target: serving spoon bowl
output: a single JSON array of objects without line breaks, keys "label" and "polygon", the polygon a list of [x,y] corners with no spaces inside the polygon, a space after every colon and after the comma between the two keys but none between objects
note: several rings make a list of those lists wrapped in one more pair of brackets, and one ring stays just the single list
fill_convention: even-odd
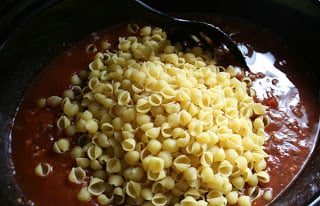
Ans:
[{"label": "serving spoon bowl", "polygon": [[236,63],[243,68],[249,71],[251,71],[247,64],[245,57],[240,50],[237,45],[230,37],[230,36],[223,31],[219,28],[211,24],[199,21],[176,18],[163,13],[151,7],[143,2],[139,0],[129,0],[128,5],[131,11],[133,11],[132,16],[137,19],[154,25],[163,28],[166,32],[170,40],[174,42],[181,42],[184,48],[189,47],[195,46],[199,46],[213,52],[214,56],[223,56],[230,53],[234,57],[235,63]]}]

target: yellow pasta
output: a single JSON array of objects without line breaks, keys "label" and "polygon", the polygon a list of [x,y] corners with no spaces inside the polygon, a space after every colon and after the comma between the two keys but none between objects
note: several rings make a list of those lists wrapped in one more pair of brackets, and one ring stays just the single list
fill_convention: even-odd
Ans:
[{"label": "yellow pasta", "polygon": [[69,98],[65,98],[64,100],[63,98],[61,105],[62,103],[63,110],[65,114],[69,116],[73,116],[76,115],[79,110],[79,106],[76,104],[71,103],[70,99]]},{"label": "yellow pasta", "polygon": [[46,104],[51,107],[56,107],[60,105],[62,101],[62,98],[58,96],[51,96],[46,99]]},{"label": "yellow pasta", "polygon": [[268,173],[265,171],[261,171],[257,172],[257,178],[259,182],[265,183],[269,182],[269,178],[270,178]]},{"label": "yellow pasta", "polygon": [[[145,132],[150,129],[153,129],[154,127],[154,123],[152,122],[147,122],[149,123],[145,123],[140,126],[140,129],[144,131]],[[150,130],[149,132],[151,132]]]},{"label": "yellow pasta", "polygon": [[149,161],[148,162],[148,171],[150,171],[154,173],[159,172],[161,172],[164,168],[164,163],[163,159],[162,159],[158,157],[150,157]]},{"label": "yellow pasta", "polygon": [[130,197],[134,198],[138,198],[140,196],[141,190],[141,185],[138,183],[131,180],[126,184],[126,195],[127,193]]},{"label": "yellow pasta", "polygon": [[171,190],[175,188],[175,184],[176,184],[174,179],[172,178],[174,177],[168,176],[164,177],[160,182],[160,183],[165,189],[165,190],[169,191],[167,190]]},{"label": "yellow pasta", "polygon": [[221,148],[217,149],[214,153],[214,162],[219,162],[224,160],[225,158],[225,151]]},{"label": "yellow pasta", "polygon": [[149,96],[149,104],[152,106],[158,106],[162,104],[162,96],[158,94],[151,94],[153,95]]},{"label": "yellow pasta", "polygon": [[176,171],[180,172],[184,172],[185,170],[191,166],[191,163],[189,158],[185,155],[180,155],[176,157],[173,162],[173,165],[176,170]]},{"label": "yellow pasta", "polygon": [[89,167],[90,165],[90,160],[88,158],[78,157],[80,158],[76,158],[76,162],[78,166],[84,169]]},{"label": "yellow pasta", "polygon": [[226,195],[227,203],[231,205],[233,205],[237,203],[238,201],[238,192],[236,191],[232,191]]},{"label": "yellow pasta", "polygon": [[188,129],[191,135],[196,136],[200,134],[201,132],[202,134],[203,128],[203,124],[200,120],[194,119],[192,119],[190,123],[188,125]]},{"label": "yellow pasta", "polygon": [[183,131],[177,138],[176,145],[179,147],[183,147],[187,146],[190,141],[190,135],[187,131]]},{"label": "yellow pasta", "polygon": [[219,174],[213,174],[213,177],[208,180],[211,180],[207,182],[207,187],[214,190],[220,190],[222,188],[223,184],[223,177]]},{"label": "yellow pasta", "polygon": [[162,121],[165,121],[165,119],[163,120],[161,119],[160,121],[159,117],[163,117],[158,115],[157,114],[156,119],[158,118],[158,121],[156,121],[156,124],[159,120],[159,123],[157,124],[161,124],[161,128],[160,130],[161,134],[164,138],[168,138],[172,136],[172,128],[169,123],[165,122],[162,123]]},{"label": "yellow pasta", "polygon": [[110,175],[108,178],[108,184],[111,185],[118,187],[119,186],[123,186],[124,184],[124,180],[122,176],[121,175],[117,175],[113,174],[114,175]]},{"label": "yellow pasta", "polygon": [[151,117],[147,114],[137,113],[136,116],[136,123],[139,125],[141,125],[145,123],[151,122]]},{"label": "yellow pasta", "polygon": [[106,171],[110,173],[116,173],[121,171],[121,163],[119,159],[115,157],[113,158],[111,158],[107,160],[107,164]]},{"label": "yellow pasta", "polygon": [[262,194],[263,191],[259,189],[261,188],[258,187],[249,187],[248,190],[247,194],[250,198],[254,200],[260,198]]},{"label": "yellow pasta", "polygon": [[148,129],[145,133],[146,136],[152,139],[155,139],[159,137],[160,133],[160,127],[156,127]]},{"label": "yellow pasta", "polygon": [[238,203],[239,206],[251,206],[251,202],[249,197],[247,196],[243,196],[245,195],[241,196],[240,196],[237,203]]},{"label": "yellow pasta", "polygon": [[125,105],[129,104],[130,100],[131,102],[131,97],[129,92],[127,91],[122,91],[118,96],[118,104],[121,105]]},{"label": "yellow pasta", "polygon": [[60,117],[57,122],[57,127],[60,129],[65,129],[69,127],[70,127],[71,123],[69,119],[65,116],[64,115]]},{"label": "yellow pasta", "polygon": [[73,167],[70,172],[68,176],[69,181],[74,183],[77,184],[81,184],[84,180],[86,176],[86,174],[84,170],[80,167]]},{"label": "yellow pasta", "polygon": [[122,148],[124,151],[133,151],[135,148],[136,144],[136,140],[133,138],[128,138],[121,142]]},{"label": "yellow pasta", "polygon": [[154,193],[164,193],[165,191],[165,189],[162,183],[161,184],[161,179],[160,181],[156,181],[152,183],[151,187],[151,191]]},{"label": "yellow pasta", "polygon": [[201,155],[200,162],[202,166],[208,166],[213,164],[213,153],[209,151],[204,151]]},{"label": "yellow pasta", "polygon": [[184,126],[188,125],[192,119],[192,115],[188,112],[185,110],[183,110],[179,112],[178,117],[181,125]]},{"label": "yellow pasta", "polygon": [[180,104],[171,102],[170,103],[164,104],[165,111],[170,114],[173,113],[177,113],[179,112],[181,108],[180,109]]},{"label": "yellow pasta", "polygon": [[151,200],[152,204],[156,206],[163,206],[167,204],[168,200],[166,196],[164,194],[160,193],[156,193],[156,195],[155,193]]},{"label": "yellow pasta", "polygon": [[140,182],[144,176],[144,172],[143,167],[142,169],[139,165],[138,167],[131,167],[127,168],[124,172],[124,177],[129,180],[134,180],[132,181]]},{"label": "yellow pasta", "polygon": [[265,191],[263,195],[263,198],[267,201],[271,201],[273,197],[272,191],[273,190],[269,189]]},{"label": "yellow pasta", "polygon": [[207,166],[202,166],[204,167],[201,167],[199,172],[200,178],[201,178],[203,182],[209,182],[213,181],[215,176],[214,177],[214,173],[211,167]]},{"label": "yellow pasta", "polygon": [[34,170],[36,174],[37,175],[43,177],[47,176],[48,175],[52,172],[53,168],[49,163],[39,163],[35,168],[35,170]]},{"label": "yellow pasta", "polygon": [[151,141],[150,139],[147,145],[147,148],[151,154],[156,155],[161,150],[162,146],[161,142],[155,139],[151,139]]},{"label": "yellow pasta", "polygon": [[184,171],[183,175],[186,180],[196,180],[197,178],[197,169],[194,167],[190,167],[188,168]]},{"label": "yellow pasta", "polygon": [[81,201],[89,201],[91,197],[91,195],[86,187],[82,187],[84,188],[81,188],[80,192],[78,193],[77,198]]},{"label": "yellow pasta", "polygon": [[161,89],[160,93],[166,100],[175,98],[177,92],[172,88],[170,87],[165,87]]},{"label": "yellow pasta", "polygon": [[172,160],[173,158],[171,154],[169,154],[171,153],[163,150],[161,151],[156,155],[160,158],[163,159],[164,163],[164,168],[170,168],[172,164]]},{"label": "yellow pasta", "polygon": [[88,188],[88,192],[92,194],[93,195],[97,196],[101,194],[105,191],[104,182],[105,181],[99,178],[92,178],[89,184]]},{"label": "yellow pasta", "polygon": [[54,143],[53,148],[53,150],[57,153],[63,153],[69,150],[70,145],[69,140],[65,139],[66,138],[62,138],[60,139]]},{"label": "yellow pasta", "polygon": [[258,180],[259,182],[257,174],[255,173],[249,176],[247,181],[250,186],[257,186],[258,184]]},{"label": "yellow pasta", "polygon": [[99,204],[104,205],[108,205],[112,203],[113,201],[113,196],[108,197],[108,196],[104,194],[101,194],[97,196],[97,200]]},{"label": "yellow pasta", "polygon": [[225,197],[222,195],[224,194],[218,191],[213,190],[211,191],[207,194],[207,197],[206,197],[209,204],[210,205],[226,205],[227,201]]},{"label": "yellow pasta", "polygon": [[[78,199],[87,202],[93,195],[100,205],[116,204],[141,205],[224,205],[228,204],[251,205],[250,197],[245,195],[245,188],[256,188],[251,191],[259,191],[259,183],[267,183],[270,178],[267,172],[266,154],[262,148],[267,138],[264,128],[271,122],[266,116],[267,107],[254,101],[255,92],[250,87],[252,83],[251,79],[246,77],[241,80],[237,79],[237,71],[231,65],[225,68],[219,65],[210,53],[199,47],[189,48],[183,51],[181,44],[172,45],[166,38],[166,33],[161,29],[148,26],[141,27],[135,24],[129,24],[127,29],[132,36],[120,37],[114,51],[97,52],[93,60],[88,66],[88,70],[73,75],[71,79],[72,88],[63,92],[63,98],[55,96],[41,99],[40,106],[61,107],[63,112],[57,122],[57,127],[65,132],[68,137],[56,141],[53,145],[53,150],[58,153],[62,153],[70,149],[71,158],[75,160],[78,167],[72,168],[69,174],[69,180],[79,185],[85,181],[86,174],[84,170],[88,170],[92,177],[79,192]],[[52,168],[36,166],[36,173],[41,176],[47,175]],[[75,147],[71,148],[68,139],[76,135]],[[270,191],[264,194],[266,201],[273,199]]]},{"label": "yellow pasta", "polygon": [[143,188],[142,188],[141,192],[141,196],[146,200],[151,200],[153,196],[153,191],[152,193],[151,188],[145,187]]},{"label": "yellow pasta", "polygon": [[92,168],[94,170],[101,170],[103,166],[99,160],[90,160],[90,168]]},{"label": "yellow pasta", "polygon": [[238,190],[242,190],[244,188],[245,182],[243,178],[239,176],[240,177],[237,177],[231,178],[231,182],[234,187]]},{"label": "yellow pasta", "polygon": [[98,158],[102,155],[103,151],[102,150],[99,146],[95,145],[92,145],[88,148],[87,153],[87,157],[88,155],[89,159],[94,160]]},{"label": "yellow pasta", "polygon": [[116,187],[115,189],[114,187],[113,193],[114,203],[119,205],[123,203],[125,200],[125,195],[123,189],[120,187]]},{"label": "yellow pasta", "polygon": [[233,166],[229,161],[225,160],[224,160],[222,161],[221,161],[218,167],[218,172],[223,175],[225,176],[229,176],[232,172]]},{"label": "yellow pasta", "polygon": [[162,170],[159,172],[155,171],[157,172],[154,172],[150,170],[147,171],[147,176],[149,180],[154,181],[158,181],[164,178],[166,175],[164,170]]}]

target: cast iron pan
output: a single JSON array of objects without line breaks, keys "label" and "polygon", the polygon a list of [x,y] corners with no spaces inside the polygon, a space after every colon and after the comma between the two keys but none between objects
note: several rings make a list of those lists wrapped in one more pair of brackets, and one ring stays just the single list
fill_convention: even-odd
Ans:
[{"label": "cast iron pan", "polygon": [[[62,1],[54,0],[45,1],[41,0],[17,1],[7,0],[0,7],[0,52],[0,165],[0,205],[17,205],[17,198],[23,198],[23,194],[15,183],[14,178],[14,169],[10,157],[10,131],[16,110],[27,87],[52,60],[58,54],[91,33],[131,19],[127,8],[123,7],[123,1],[117,0],[66,0]],[[306,69],[313,69],[314,76],[318,81],[320,70],[319,64],[320,32],[320,13],[319,2],[315,0],[298,0],[294,1],[288,0],[262,0],[258,1],[252,0],[211,0],[183,1],[169,0],[155,1],[147,0],[150,5],[163,11],[180,14],[187,13],[218,13],[243,18],[268,28],[282,36],[298,50],[302,51],[301,55],[314,66]],[[297,205],[306,205],[316,198],[320,193],[320,145],[318,140],[314,152],[300,175],[290,187],[275,201],[273,205],[286,205],[290,203]]]}]

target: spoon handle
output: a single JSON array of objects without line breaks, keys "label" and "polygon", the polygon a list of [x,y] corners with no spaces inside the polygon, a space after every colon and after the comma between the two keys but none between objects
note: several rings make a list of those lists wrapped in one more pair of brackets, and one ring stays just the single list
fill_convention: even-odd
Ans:
[{"label": "spoon handle", "polygon": [[144,21],[154,25],[157,26],[161,27],[166,30],[175,26],[175,19],[151,7],[140,0],[129,0],[128,3],[129,9],[132,13],[130,14],[135,18],[141,21]]}]

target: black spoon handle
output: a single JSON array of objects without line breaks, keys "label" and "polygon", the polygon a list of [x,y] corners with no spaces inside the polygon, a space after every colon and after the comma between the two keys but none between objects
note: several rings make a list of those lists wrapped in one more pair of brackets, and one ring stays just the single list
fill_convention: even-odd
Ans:
[{"label": "black spoon handle", "polygon": [[129,9],[131,13],[131,16],[138,20],[143,21],[162,28],[166,30],[170,28],[175,27],[176,23],[175,19],[153,8],[146,4],[142,1],[138,0],[129,0],[128,3]]}]

